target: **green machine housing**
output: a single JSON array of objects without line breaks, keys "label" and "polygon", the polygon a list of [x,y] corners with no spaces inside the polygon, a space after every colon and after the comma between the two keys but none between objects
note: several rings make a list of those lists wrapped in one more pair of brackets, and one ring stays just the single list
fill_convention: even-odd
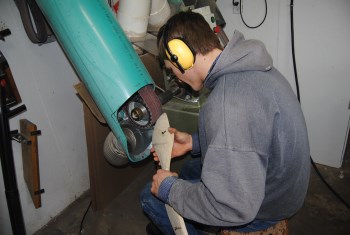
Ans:
[{"label": "green machine housing", "polygon": [[153,125],[161,113],[161,104],[154,90],[154,82],[117,21],[113,13],[104,0],[60,0],[36,0],[38,4],[64,51],[101,112],[116,138],[116,143],[119,147],[118,153],[133,162],[137,162],[149,156],[149,152]]}]

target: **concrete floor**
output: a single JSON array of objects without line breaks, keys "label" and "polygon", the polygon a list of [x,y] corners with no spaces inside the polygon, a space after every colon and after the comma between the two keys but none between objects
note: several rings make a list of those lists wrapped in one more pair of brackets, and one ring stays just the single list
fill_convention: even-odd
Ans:
[{"label": "concrete floor", "polygon": [[[289,235],[339,235],[350,234],[350,210],[336,198],[321,180],[312,167],[312,171],[308,193],[303,207],[289,222]],[[146,235],[145,228],[149,221],[142,212],[139,201],[139,194],[144,185],[151,179],[155,170],[152,166],[144,169],[141,175],[131,184],[120,195],[114,199],[106,209],[99,211],[93,211],[89,209],[83,224],[82,234],[87,235],[107,235],[111,234],[118,235]],[[79,234],[80,226],[83,216],[87,209],[90,202],[89,192],[87,192],[68,207],[63,212],[34,235],[57,235],[66,234],[70,235]],[[350,150],[348,150],[342,168],[337,169],[316,164],[317,167],[326,180],[334,189],[338,193],[350,204]]]}]

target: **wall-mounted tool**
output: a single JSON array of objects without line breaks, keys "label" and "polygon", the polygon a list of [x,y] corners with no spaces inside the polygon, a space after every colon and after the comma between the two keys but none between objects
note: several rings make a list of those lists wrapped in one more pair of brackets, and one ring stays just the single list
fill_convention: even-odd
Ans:
[{"label": "wall-mounted tool", "polygon": [[40,44],[48,43],[54,41],[55,41],[53,34],[37,4],[35,0],[15,0],[18,9],[21,17],[24,28],[28,37],[33,43]]},{"label": "wall-mounted tool", "polygon": [[20,132],[17,130],[11,132],[11,138],[21,144],[22,152],[23,172],[23,176],[32,199],[35,208],[41,207],[41,194],[45,192],[45,190],[40,188],[39,158],[38,149],[38,143],[37,136],[41,135],[41,131],[37,130],[37,126],[33,123],[26,119],[20,119]]},{"label": "wall-mounted tool", "polygon": [[8,78],[7,74],[7,63],[4,57],[0,51],[0,122],[0,157],[5,188],[5,192],[11,224],[13,234],[26,234],[22,211],[21,206],[17,183],[13,154],[11,139],[11,134],[9,120],[12,116],[14,116],[18,114],[26,109],[24,105],[18,107],[11,110],[9,109],[9,105],[13,101],[8,97],[13,97],[9,93],[9,91],[13,91]]}]

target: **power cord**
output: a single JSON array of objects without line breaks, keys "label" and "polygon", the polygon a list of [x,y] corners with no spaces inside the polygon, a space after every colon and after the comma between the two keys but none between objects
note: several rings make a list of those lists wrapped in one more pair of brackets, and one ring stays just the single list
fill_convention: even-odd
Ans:
[{"label": "power cord", "polygon": [[291,26],[291,38],[292,54],[293,64],[295,80],[297,93],[297,97],[300,104],[301,97],[300,99],[300,96],[299,85],[297,73],[297,70],[295,56],[295,52],[294,35],[294,21],[293,6],[294,8],[293,0],[291,0],[290,6],[290,10]]},{"label": "power cord", "polygon": [[[244,1],[240,0],[239,0],[239,5],[240,5],[239,7],[240,11],[239,9],[241,19],[245,26],[251,29],[254,29],[260,27],[264,22],[267,16],[267,0],[264,0],[265,4],[265,14],[263,19],[259,24],[255,26],[251,26],[246,23],[243,17],[242,10],[243,6],[242,8],[242,2]],[[233,5],[237,6],[238,4],[238,2],[235,2],[235,0],[233,0]]]},{"label": "power cord", "polygon": [[[293,0],[291,0],[290,5],[291,28],[291,38],[292,50],[293,64],[295,79],[297,93],[297,97],[300,104],[300,95],[298,78],[297,73],[296,63],[295,56],[294,37],[294,30],[293,9],[294,5]],[[317,174],[320,178],[322,181],[335,196],[349,209],[350,209],[350,205],[330,186],[319,171],[310,154],[310,157],[311,163]]]},{"label": "power cord", "polygon": [[315,163],[311,157],[310,155],[311,162],[318,176],[319,176],[322,181],[335,196],[349,209],[350,209],[350,205],[333,189],[326,181],[322,175],[319,171]]},{"label": "power cord", "polygon": [[92,202],[90,199],[90,202],[85,212],[80,224],[79,234],[81,235],[82,234],[83,224],[86,216],[91,206]]}]

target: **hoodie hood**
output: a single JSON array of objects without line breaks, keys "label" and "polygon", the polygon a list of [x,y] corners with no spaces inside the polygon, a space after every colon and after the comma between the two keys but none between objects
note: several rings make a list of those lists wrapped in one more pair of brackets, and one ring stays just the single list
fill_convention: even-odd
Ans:
[{"label": "hoodie hood", "polygon": [[255,40],[245,40],[245,39],[242,33],[236,30],[232,38],[223,51],[218,59],[216,63],[205,79],[204,84],[207,88],[212,89],[216,85],[216,80],[224,74],[246,71],[267,71],[272,68],[273,62],[272,58],[267,51],[265,45],[261,41]]}]

